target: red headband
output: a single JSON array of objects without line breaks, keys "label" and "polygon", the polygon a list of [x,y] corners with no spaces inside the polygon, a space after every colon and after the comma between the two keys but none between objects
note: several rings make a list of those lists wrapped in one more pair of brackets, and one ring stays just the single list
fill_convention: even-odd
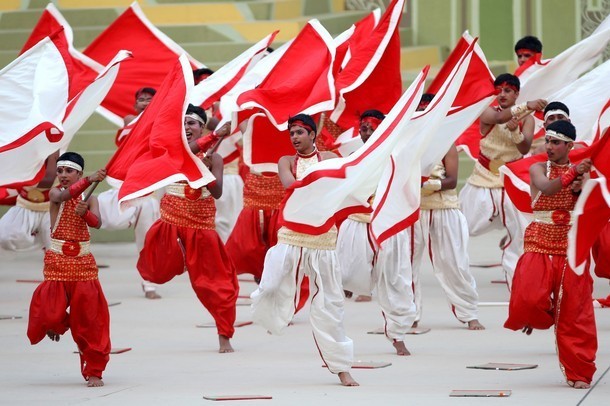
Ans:
[{"label": "red headband", "polygon": [[371,128],[374,130],[376,130],[382,120],[378,118],[370,116],[366,116],[368,117],[365,117],[360,120],[361,124],[363,123],[367,123],[370,124]]},{"label": "red headband", "polygon": [[313,131],[313,128],[309,125],[300,120],[295,120],[290,123],[290,127],[291,127],[295,125],[300,126],[308,130],[308,132]]},{"label": "red headband", "polygon": [[516,92],[519,92],[519,89],[515,86],[506,82],[503,82],[494,87],[496,90],[500,90],[504,87],[507,87],[511,89]]},{"label": "red headband", "polygon": [[517,54],[521,53],[519,52],[523,52],[527,51],[532,53],[532,55],[535,55],[537,52],[534,50],[525,48],[520,48],[522,49],[518,49],[514,52]]}]

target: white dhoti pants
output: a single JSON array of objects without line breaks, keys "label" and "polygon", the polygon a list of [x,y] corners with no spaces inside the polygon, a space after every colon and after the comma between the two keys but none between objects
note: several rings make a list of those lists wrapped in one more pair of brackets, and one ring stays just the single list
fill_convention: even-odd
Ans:
[{"label": "white dhoti pants", "polygon": [[253,315],[253,321],[274,334],[281,334],[292,319],[299,299],[300,285],[305,274],[310,278],[310,319],[315,341],[324,362],[332,373],[348,372],[353,362],[353,342],[345,333],[343,322],[344,310],[344,298],[337,258],[334,250],[319,250],[278,243],[267,252],[261,281],[257,290],[251,294]]},{"label": "white dhoti pants", "polygon": [[470,236],[475,236],[483,234],[493,229],[505,229],[509,237],[503,248],[502,265],[510,289],[517,262],[523,251],[523,241],[525,229],[530,222],[530,218],[516,208],[508,197],[503,188],[482,188],[466,183],[459,196],[462,211],[467,221]]},{"label": "white dhoti pants", "polygon": [[243,190],[244,184],[242,178],[236,174],[223,174],[223,187],[222,196],[215,201],[216,207],[216,215],[215,219],[216,231],[224,244],[229,237],[240,213],[243,207]]},{"label": "white dhoti pants", "polygon": [[373,266],[374,252],[368,237],[368,223],[360,222],[347,218],[341,225],[337,239],[336,251],[342,275],[342,279],[343,289],[358,294],[367,295],[371,295],[372,289],[372,281],[371,274]]},{"label": "white dhoti pants", "polygon": [[381,306],[386,325],[385,326],[386,337],[391,341],[404,341],[405,336],[415,320],[416,314],[416,309],[413,295],[410,238],[408,230],[403,230],[383,242],[378,250],[372,274],[375,298]]},{"label": "white dhoti pants", "polygon": [[[102,222],[101,229],[114,230],[122,230],[133,227],[135,232],[135,240],[138,253],[141,251],[144,245],[146,234],[150,228],[160,217],[160,207],[159,200],[153,195],[146,196],[138,199],[133,202],[133,206],[127,208],[121,212],[119,211],[118,196],[118,189],[114,188],[103,192],[98,195],[98,202],[100,214]],[[145,292],[156,290],[156,285],[147,281],[143,281],[143,288]]]},{"label": "white dhoti pants", "polygon": [[33,211],[22,207],[14,206],[9,209],[0,220],[0,246],[4,249],[14,251],[24,251],[50,247],[50,216],[48,211],[44,212]]},{"label": "white dhoti pants", "polygon": [[413,249],[413,272],[415,301],[417,309],[417,321],[421,320],[422,306],[422,295],[420,277],[421,264],[427,247],[434,274],[444,291],[458,320],[467,322],[478,319],[478,294],[476,288],[476,282],[469,269],[468,244],[468,228],[465,218],[459,209],[439,209],[437,210],[420,210],[420,220],[413,225],[414,240]]}]

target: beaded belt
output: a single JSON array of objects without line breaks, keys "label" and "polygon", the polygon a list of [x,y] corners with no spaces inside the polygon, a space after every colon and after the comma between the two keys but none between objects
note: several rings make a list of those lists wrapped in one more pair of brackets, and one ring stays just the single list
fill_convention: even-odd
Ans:
[{"label": "beaded belt", "polygon": [[86,255],[90,253],[90,241],[75,242],[77,241],[65,241],[52,238],[50,250],[70,257],[82,256]]},{"label": "beaded belt", "polygon": [[541,223],[548,224],[565,225],[569,225],[573,224],[572,212],[567,210],[561,209],[550,211],[534,211],[534,221]]},{"label": "beaded belt", "polygon": [[187,184],[171,184],[165,188],[167,194],[191,200],[203,199],[210,196],[210,192],[205,188],[193,189]]}]

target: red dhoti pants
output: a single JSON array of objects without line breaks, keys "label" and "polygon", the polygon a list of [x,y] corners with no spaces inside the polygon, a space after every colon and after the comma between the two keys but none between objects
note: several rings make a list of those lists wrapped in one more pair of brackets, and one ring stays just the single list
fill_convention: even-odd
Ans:
[{"label": "red dhoti pants", "polygon": [[232,263],[227,254],[218,234],[213,230],[177,226],[158,219],[147,233],[144,246],[140,254],[137,266],[139,272],[144,279],[158,284],[163,284],[187,270],[193,288],[198,298],[205,308],[210,312],[216,323],[218,334],[229,338],[233,336],[236,313],[236,302],[239,290],[236,273]]},{"label": "red dhoti pants", "polygon": [[582,381],[590,384],[596,368],[594,363],[597,346],[596,325],[591,297],[593,286],[588,264],[583,275],[577,276],[568,264],[566,256],[526,252],[521,257],[517,265],[512,287],[509,308],[509,315],[503,327],[518,331],[526,326],[544,330],[555,324],[556,342],[560,365],[568,381]]},{"label": "red dhoti pants", "polygon": [[[46,280],[39,285],[33,294],[30,306],[29,319],[27,334],[31,344],[38,344],[46,335],[48,330],[62,335],[69,329],[79,349],[82,375],[87,380],[92,376],[102,378],[102,374],[108,362],[111,345],[109,333],[109,316],[108,305],[98,279],[83,281],[56,281]],[[70,312],[66,311],[69,306]]]}]

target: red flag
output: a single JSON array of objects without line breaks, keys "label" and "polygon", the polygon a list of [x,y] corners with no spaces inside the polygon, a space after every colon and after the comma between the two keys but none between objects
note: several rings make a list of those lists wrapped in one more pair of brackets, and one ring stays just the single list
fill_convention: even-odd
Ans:
[{"label": "red flag", "polygon": [[256,89],[244,92],[237,98],[237,104],[241,110],[254,109],[254,112],[263,110],[278,130],[285,130],[289,117],[299,113],[314,114],[332,109],[335,101],[335,90],[332,69],[335,54],[331,36],[317,20],[310,20],[295,39],[269,73]]},{"label": "red flag", "polygon": [[[146,17],[138,4],[134,3],[100,34],[83,52],[86,55],[104,66],[116,55],[119,50],[126,49],[132,52],[134,58],[121,69],[120,73],[113,86],[98,112],[119,126],[123,126],[123,117],[133,113],[134,96],[137,90],[143,87],[149,87],[158,88],[168,73],[173,67],[178,56],[186,52],[177,44],[154,26]],[[201,63],[190,57],[189,58],[192,69],[204,67]]]},{"label": "red flag", "polygon": [[107,166],[109,181],[123,180],[118,197],[121,203],[144,196],[173,182],[185,180],[194,188],[201,188],[215,179],[199,158],[190,151],[184,130],[184,117],[188,103],[189,93],[193,86],[193,77],[191,67],[186,56],[182,55],[170,71],[152,101],[142,114],[130,135],[114,154]]},{"label": "red flag", "polygon": [[351,58],[351,53],[350,48],[357,48],[359,44],[363,43],[372,35],[373,31],[380,21],[381,15],[380,10],[378,7],[362,19],[353,24],[350,28],[342,33],[334,39],[334,43],[336,50],[335,60],[333,70],[335,78],[344,67]]},{"label": "red flag", "polygon": [[78,51],[73,46],[73,33],[71,27],[53,3],[49,3],[40,18],[22,49],[20,54],[22,54],[36,44],[45,37],[60,31],[63,27],[63,32],[58,34],[67,44],[67,48],[72,67],[71,69],[69,99],[74,97],[97,77],[98,73],[102,71],[105,66],[100,64]]},{"label": "red flag", "polygon": [[[463,87],[457,97],[454,106],[467,105],[469,100],[479,100],[484,97],[488,88],[487,83],[480,88],[476,86],[472,86],[480,77],[484,77],[491,81],[491,86],[493,87],[494,76],[491,72],[484,54],[477,43],[471,62]],[[466,30],[460,39],[445,62],[426,92],[436,94],[464,53],[475,40]],[[457,139],[455,143],[459,150],[466,152],[472,159],[477,160],[479,152],[479,144],[481,136],[478,117]],[[469,88],[469,94],[462,91]]]},{"label": "red flag", "polygon": [[384,13],[379,23],[368,37],[362,38],[360,42],[350,41],[349,49],[351,56],[344,68],[339,73],[336,80],[336,86],[338,94],[337,105],[329,118],[342,128],[349,128],[355,126],[361,114],[366,110],[373,108],[386,112],[390,110],[401,96],[402,81],[400,67],[400,37],[398,28],[403,12],[405,0],[393,0]]}]

